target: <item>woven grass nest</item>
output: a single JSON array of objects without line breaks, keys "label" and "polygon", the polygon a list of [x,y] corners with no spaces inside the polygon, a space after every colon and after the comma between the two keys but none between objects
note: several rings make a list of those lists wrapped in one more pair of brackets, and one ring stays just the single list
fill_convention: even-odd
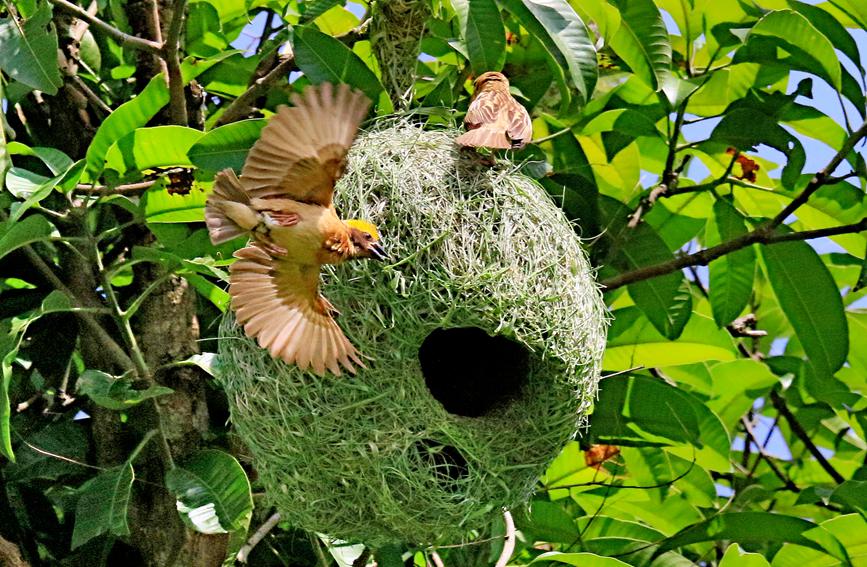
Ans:
[{"label": "woven grass nest", "polygon": [[360,136],[350,153],[347,171],[337,186],[336,205],[343,218],[367,218],[379,226],[392,262],[354,262],[326,271],[322,292],[342,313],[337,320],[351,341],[369,360],[356,376],[318,378],[272,358],[226,318],[221,329],[219,377],[228,395],[233,425],[250,450],[268,497],[291,525],[374,546],[395,541],[421,545],[462,541],[472,529],[485,529],[503,508],[526,503],[540,474],[583,423],[595,396],[607,324],[603,303],[586,256],[572,226],[539,185],[502,159],[491,169],[454,146],[455,130],[425,131],[404,121],[382,120]]}]

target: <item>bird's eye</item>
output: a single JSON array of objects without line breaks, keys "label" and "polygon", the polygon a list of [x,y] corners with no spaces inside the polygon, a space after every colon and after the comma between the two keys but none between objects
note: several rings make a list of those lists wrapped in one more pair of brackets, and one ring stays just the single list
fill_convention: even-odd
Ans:
[{"label": "bird's eye", "polygon": [[367,241],[372,241],[373,239],[371,234],[367,233],[365,233],[364,236]]}]

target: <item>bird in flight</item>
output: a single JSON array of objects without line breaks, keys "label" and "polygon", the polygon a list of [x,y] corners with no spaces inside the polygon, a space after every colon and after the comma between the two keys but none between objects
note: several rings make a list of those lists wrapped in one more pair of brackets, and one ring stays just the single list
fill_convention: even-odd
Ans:
[{"label": "bird in flight", "polygon": [[252,148],[238,178],[231,168],[218,172],[204,214],[212,243],[218,244],[239,236],[249,236],[253,242],[234,253],[237,260],[230,268],[229,295],[239,325],[274,357],[321,375],[327,370],[339,376],[343,368],[355,374],[355,365],[364,366],[359,354],[333,319],[337,311],[319,292],[320,269],[323,264],[336,264],[353,259],[369,258],[383,260],[385,256],[376,227],[367,221],[339,219],[332,201],[335,184],[344,171],[346,155],[371,102],[367,97],[343,84],[322,83],[292,96],[293,107],[279,107]]},{"label": "bird in flight", "polygon": [[485,72],[474,80],[474,93],[464,121],[468,131],[454,140],[460,145],[467,147],[481,147],[493,149],[518,149],[527,144],[532,137],[532,122],[526,109],[513,98],[509,91],[509,81],[501,72]]}]

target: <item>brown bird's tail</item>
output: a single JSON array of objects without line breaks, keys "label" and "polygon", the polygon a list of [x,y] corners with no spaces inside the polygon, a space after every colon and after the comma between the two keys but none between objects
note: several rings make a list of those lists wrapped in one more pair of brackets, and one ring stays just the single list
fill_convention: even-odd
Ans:
[{"label": "brown bird's tail", "polygon": [[455,142],[460,145],[470,147],[481,147],[501,149],[509,149],[513,148],[513,144],[502,130],[490,129],[483,127],[468,131],[457,138],[456,137]]},{"label": "brown bird's tail", "polygon": [[258,225],[259,219],[255,211],[250,208],[250,199],[237,176],[232,169],[224,169],[216,175],[213,191],[208,197],[205,209],[205,219],[212,243],[216,245],[247,233]]},{"label": "brown bird's tail", "polygon": [[334,309],[318,291],[320,265],[301,265],[271,257],[259,247],[254,245],[238,250],[234,256],[239,259],[232,265],[229,291],[238,323],[243,325],[246,334],[257,339],[260,346],[270,351],[272,356],[297,365],[302,371],[310,367],[316,374],[323,375],[327,370],[340,377],[342,366],[354,374],[356,370],[355,365],[364,366],[355,347],[351,344],[333,318]]}]

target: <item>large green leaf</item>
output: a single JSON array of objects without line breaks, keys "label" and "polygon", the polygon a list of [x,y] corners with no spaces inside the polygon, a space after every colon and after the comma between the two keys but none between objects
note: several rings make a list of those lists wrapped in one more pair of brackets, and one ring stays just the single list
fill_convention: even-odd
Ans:
[{"label": "large green leaf", "polygon": [[50,222],[40,215],[33,214],[20,221],[16,222],[7,221],[0,224],[0,258],[20,247],[35,242],[48,239],[55,233],[55,228]]},{"label": "large green leaf", "polygon": [[17,355],[21,337],[16,333],[12,333],[6,321],[0,321],[0,454],[14,463],[16,459],[13,450],[11,440],[11,401],[9,395],[9,390],[12,378],[12,365]]},{"label": "large green leaf", "polygon": [[611,3],[618,7],[621,17],[620,25],[610,42],[610,46],[632,71],[655,89],[660,89],[671,68],[672,50],[665,25],[660,12],[652,0],[611,0]]},{"label": "large green leaf", "polygon": [[683,546],[705,541],[732,540],[745,544],[792,543],[821,550],[821,546],[803,536],[803,532],[818,527],[814,523],[798,517],[762,512],[738,512],[721,514],[687,528],[663,542],[657,550],[657,554]]},{"label": "large green leaf", "polygon": [[[628,225],[629,209],[613,198],[601,197],[598,202],[606,222],[605,239],[611,266],[622,272],[627,272],[643,267],[662,263],[673,260],[673,256],[665,242],[648,223],[640,223],[634,227]],[[629,292],[636,304],[660,333],[671,340],[680,336],[690,316],[692,305],[691,295],[687,286],[683,285],[684,279],[682,273],[675,272],[657,277],[650,278],[628,285]]]},{"label": "large green leaf", "polygon": [[207,193],[195,184],[187,194],[170,193],[162,184],[157,184],[147,190],[144,196],[144,214],[148,223],[173,223],[204,222],[204,208],[207,197]]},{"label": "large green leaf", "polygon": [[[729,435],[720,421],[698,398],[656,379],[636,375],[632,376],[617,376],[607,379],[601,384],[599,398],[590,421],[590,432],[595,441],[607,444],[634,444],[670,445],[672,441],[676,443],[688,443],[706,454],[700,456],[702,463],[716,470],[729,470],[728,458],[730,447]],[[691,460],[694,450],[688,447],[686,451],[676,451],[679,457]]]},{"label": "large green leaf", "polygon": [[205,450],[198,453],[180,466],[171,470],[166,473],[166,486],[178,499],[178,509],[185,522],[199,532],[209,534],[230,532],[248,526],[253,505],[250,484],[244,471],[234,457],[221,451],[213,450]]},{"label": "large green leaf", "polygon": [[[52,480],[67,476],[80,475],[86,472],[79,464],[55,457],[58,455],[74,461],[83,461],[87,459],[88,441],[86,429],[81,423],[67,420],[54,423],[41,430],[28,435],[24,439],[28,444],[20,444],[17,448],[17,463],[3,467],[6,482],[26,482],[38,479]],[[33,450],[33,446],[37,447],[43,451]]]},{"label": "large green leaf", "polygon": [[505,61],[506,52],[505,31],[499,9],[493,0],[453,0],[453,5],[460,24],[461,34],[464,40],[474,74],[479,75],[487,71],[500,71]]},{"label": "large green leaf", "polygon": [[839,290],[827,268],[813,248],[803,241],[793,241],[762,247],[761,251],[771,285],[783,311],[817,373],[822,377],[830,376],[843,366],[849,349],[848,327]]},{"label": "large green leaf", "polygon": [[130,535],[127,519],[127,513],[134,475],[132,465],[128,462],[123,465],[106,470],[81,487],[76,512],[71,547],[75,549],[92,539],[104,533],[120,536]]},{"label": "large green leaf", "polygon": [[153,385],[146,389],[138,390],[132,388],[132,383],[122,378],[115,377],[98,370],[89,369],[82,373],[77,380],[76,387],[79,392],[88,396],[97,404],[108,409],[117,410],[127,409],[148,399],[172,393],[172,389],[163,386]]},{"label": "large green leaf", "polygon": [[544,553],[533,560],[529,564],[554,563],[584,567],[612,567],[629,566],[629,564],[615,558],[605,557],[591,553],[582,552],[578,553],[568,553],[556,551],[552,551]]},{"label": "large green leaf", "polygon": [[236,122],[219,127],[207,133],[196,142],[189,150],[187,155],[191,163],[199,168],[215,172],[229,167],[239,172],[252,146],[258,138],[266,122],[264,119],[250,119]]},{"label": "large green leaf", "polygon": [[613,314],[614,320],[608,334],[608,340],[602,366],[608,370],[623,370],[639,366],[650,367],[662,367],[718,360],[722,361],[736,359],[736,353],[731,337],[726,331],[718,329],[713,320],[708,317],[695,313],[691,316],[680,337],[676,341],[669,340],[659,333],[643,315],[638,308],[630,307],[616,310]]},{"label": "large green leaf", "polygon": [[348,83],[362,91],[375,103],[379,101],[379,112],[391,112],[390,104],[385,96],[380,97],[384,92],[383,86],[372,70],[350,49],[340,41],[311,27],[300,26],[293,29],[292,43],[297,65],[312,82]]},{"label": "large green leaf", "polygon": [[719,564],[719,567],[770,567],[770,563],[760,554],[756,553],[749,553],[742,550],[738,543],[732,543],[727,549],[722,560]]},{"label": "large green leaf", "polygon": [[58,67],[58,42],[56,30],[51,21],[52,15],[51,4],[45,1],[32,16],[22,21],[17,21],[13,15],[0,21],[0,68],[11,77],[33,88],[54,96],[63,83]]},{"label": "large green leaf", "polygon": [[182,126],[170,125],[137,129],[124,136],[111,146],[105,155],[105,168],[117,171],[123,175],[131,171],[142,171],[158,167],[185,166],[192,165],[187,156],[189,149],[204,136],[201,131]]},{"label": "large green leaf", "polygon": [[801,173],[806,162],[806,153],[800,141],[794,136],[780,126],[778,120],[759,110],[752,108],[739,108],[726,114],[713,131],[710,139],[714,142],[721,142],[734,147],[742,151],[747,151],[761,144],[770,146],[785,154],[789,158],[782,171],[782,183],[786,189],[793,189]]},{"label": "large green leaf", "polygon": [[584,23],[569,4],[564,0],[507,0],[503,3],[509,11],[518,18],[522,25],[542,43],[561,68],[568,70],[572,85],[577,89],[581,103],[586,104],[595,87],[597,76],[597,62],[595,49]]},{"label": "large green leaf", "polygon": [[93,178],[103,170],[105,157],[111,146],[117,141],[138,128],[143,126],[169,102],[169,91],[163,76],[159,75],[151,79],[147,86],[132,100],[121,105],[104,120],[97,131],[86,154],[88,171]]},{"label": "large green leaf", "polygon": [[792,67],[813,73],[826,80],[839,91],[842,87],[841,67],[832,42],[801,14],[792,10],[780,10],[768,13],[752,28],[748,37],[747,46],[751,46],[749,40],[755,37],[771,37],[785,45],[793,54],[786,60]]},{"label": "large green leaf", "polygon": [[[756,256],[753,247],[749,246],[711,262],[709,266],[709,295],[714,318],[720,327],[727,325],[740,315],[748,303],[752,293],[756,262]],[[713,246],[733,239],[746,233],[748,229],[745,220],[727,200],[719,199],[713,204],[714,216],[707,229],[707,247]]]}]

